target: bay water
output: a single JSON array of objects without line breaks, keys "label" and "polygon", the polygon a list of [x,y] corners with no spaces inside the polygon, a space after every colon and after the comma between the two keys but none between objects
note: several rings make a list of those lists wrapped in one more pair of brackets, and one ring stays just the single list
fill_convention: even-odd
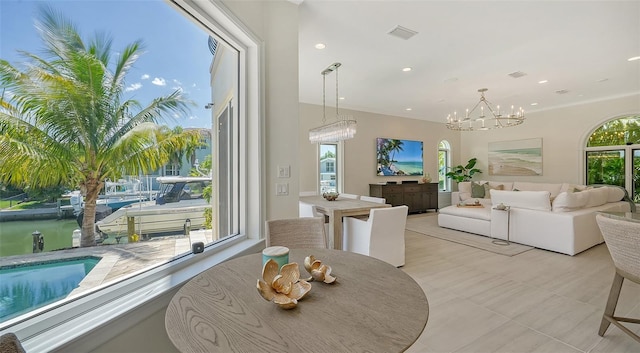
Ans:
[{"label": "bay water", "polygon": [[72,235],[74,230],[79,228],[75,219],[68,219],[54,220],[40,220],[0,222],[0,257],[29,254],[33,253],[33,240],[32,233],[36,231],[40,232],[44,238],[44,251],[50,251],[72,247]]}]

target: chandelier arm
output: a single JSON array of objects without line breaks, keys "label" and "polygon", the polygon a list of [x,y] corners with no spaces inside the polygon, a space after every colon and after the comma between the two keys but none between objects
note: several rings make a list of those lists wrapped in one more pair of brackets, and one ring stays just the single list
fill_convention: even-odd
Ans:
[{"label": "chandelier arm", "polygon": [[469,111],[467,117],[466,115],[465,119],[468,119],[468,115],[472,114],[475,111],[482,101],[483,100],[479,101],[478,101],[473,108]]}]

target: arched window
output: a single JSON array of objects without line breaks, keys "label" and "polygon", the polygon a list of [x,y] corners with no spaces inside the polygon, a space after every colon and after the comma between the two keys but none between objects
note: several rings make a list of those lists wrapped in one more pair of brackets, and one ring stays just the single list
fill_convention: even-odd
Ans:
[{"label": "arched window", "polygon": [[586,169],[586,184],[608,184],[621,186],[626,188],[634,202],[640,202],[640,114],[612,119],[599,126],[588,138],[585,151]]},{"label": "arched window", "polygon": [[451,183],[450,178],[446,178],[446,172],[451,168],[450,161],[450,150],[451,152],[450,144],[445,140],[441,140],[438,146],[438,186],[440,191],[451,191]]}]

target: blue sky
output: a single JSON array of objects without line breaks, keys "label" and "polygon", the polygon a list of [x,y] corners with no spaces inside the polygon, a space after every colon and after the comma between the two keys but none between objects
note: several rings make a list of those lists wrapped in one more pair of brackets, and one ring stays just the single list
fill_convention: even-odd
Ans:
[{"label": "blue sky", "polygon": [[74,23],[86,42],[97,32],[107,33],[113,40],[112,50],[118,51],[136,40],[141,40],[144,44],[144,53],[129,72],[126,84],[127,90],[125,98],[136,99],[144,106],[150,103],[153,98],[166,95],[181,87],[188,99],[196,102],[188,116],[177,117],[175,121],[166,121],[171,126],[179,125],[185,127],[211,127],[211,111],[203,108],[210,101],[211,93],[209,85],[209,68],[212,57],[207,44],[208,34],[162,0],[79,0],[73,1],[59,0],[39,1],[17,0],[0,0],[0,57],[14,65],[26,61],[16,52],[21,49],[41,56],[43,45],[34,25],[40,4],[49,4]]}]

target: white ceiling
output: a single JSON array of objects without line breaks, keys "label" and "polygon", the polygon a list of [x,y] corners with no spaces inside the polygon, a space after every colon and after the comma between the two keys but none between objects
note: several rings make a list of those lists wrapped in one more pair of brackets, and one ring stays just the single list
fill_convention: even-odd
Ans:
[{"label": "white ceiling", "polygon": [[[397,116],[443,122],[448,114],[472,108],[479,99],[478,88],[487,87],[486,98],[495,105],[523,107],[528,113],[586,102],[640,93],[640,61],[627,61],[632,57],[640,56],[640,1],[397,1],[389,0],[367,1],[329,1],[305,0],[299,6],[300,33],[299,38],[300,102],[322,105],[322,71],[334,62],[340,62],[339,81],[340,108],[359,110]],[[335,77],[333,73],[326,76],[327,107],[335,107]],[[406,40],[386,34],[397,25],[416,31],[418,35]],[[527,75],[516,79],[507,75],[518,70]],[[323,42],[327,47],[320,51],[313,46]],[[402,72],[403,67],[412,67],[412,72]],[[557,94],[557,90],[568,90],[567,94]]]}]

